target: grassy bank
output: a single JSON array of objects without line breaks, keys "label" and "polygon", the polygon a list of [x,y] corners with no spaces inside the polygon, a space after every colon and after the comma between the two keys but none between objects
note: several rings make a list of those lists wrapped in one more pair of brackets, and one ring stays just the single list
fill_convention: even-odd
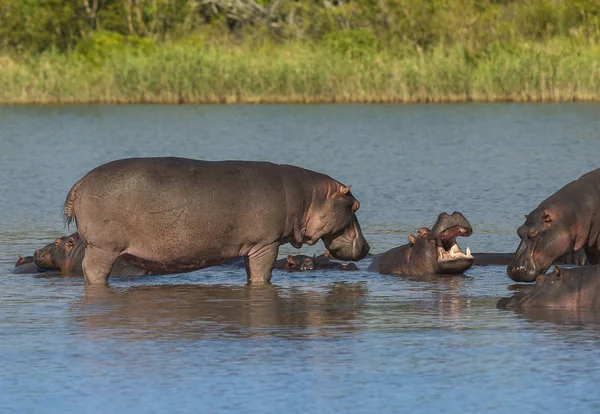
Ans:
[{"label": "grassy bank", "polygon": [[91,58],[78,53],[44,53],[30,57],[19,55],[0,55],[0,104],[55,103],[236,103],[363,102],[555,101],[600,101],[600,45],[588,42],[576,42],[571,39],[554,39],[543,43],[523,43],[514,47],[494,46],[474,57],[459,46],[437,46],[425,52],[414,49],[400,51],[379,50],[356,57],[349,53],[339,53],[327,47],[306,42],[252,47],[160,43],[144,48],[118,48],[100,57]]}]

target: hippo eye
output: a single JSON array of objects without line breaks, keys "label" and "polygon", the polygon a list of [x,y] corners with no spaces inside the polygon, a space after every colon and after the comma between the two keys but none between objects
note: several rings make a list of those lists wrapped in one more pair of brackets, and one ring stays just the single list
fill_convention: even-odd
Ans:
[{"label": "hippo eye", "polygon": [[536,237],[538,233],[538,230],[534,228],[532,228],[528,230],[528,237],[532,239]]}]

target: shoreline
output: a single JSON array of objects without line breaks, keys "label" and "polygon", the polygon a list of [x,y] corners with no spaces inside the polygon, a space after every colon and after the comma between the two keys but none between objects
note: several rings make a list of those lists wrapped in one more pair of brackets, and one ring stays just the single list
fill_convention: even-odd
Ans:
[{"label": "shoreline", "polygon": [[576,97],[566,98],[550,98],[522,97],[494,98],[417,98],[413,99],[395,98],[333,98],[311,97],[306,98],[286,97],[234,97],[181,100],[177,99],[96,99],[92,100],[76,99],[52,99],[0,101],[0,107],[19,106],[50,106],[89,105],[124,106],[135,105],[166,105],[171,106],[182,105],[342,105],[363,104],[376,105],[395,104],[399,105],[430,104],[506,104],[514,103],[527,104],[600,103],[600,96],[580,98]]}]

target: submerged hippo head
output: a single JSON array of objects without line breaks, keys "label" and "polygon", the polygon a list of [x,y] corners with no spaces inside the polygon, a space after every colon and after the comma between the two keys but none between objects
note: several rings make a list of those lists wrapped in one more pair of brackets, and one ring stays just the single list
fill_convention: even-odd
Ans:
[{"label": "submerged hippo head", "polygon": [[[474,259],[467,246],[466,253],[462,252],[456,241],[457,237],[469,237],[472,233],[472,227],[465,217],[459,212],[453,212],[451,216],[444,212],[439,215],[437,220],[432,229],[423,228],[419,229],[417,237],[409,237],[412,247],[411,257],[415,262],[414,264],[418,267],[423,263],[424,270],[419,273],[427,273],[424,268],[429,268],[435,273],[460,274],[470,268]],[[426,267],[424,262],[430,262]]]},{"label": "submerged hippo head", "polygon": [[34,261],[37,266],[47,269],[63,271],[66,269],[70,269],[71,262],[73,262],[74,251],[79,243],[80,241],[78,233],[74,233],[73,235],[57,238],[54,242],[47,245],[42,248],[35,251],[34,256]]},{"label": "submerged hippo head", "polygon": [[293,271],[300,271],[315,270],[315,263],[314,259],[308,256],[302,255],[288,255],[286,263],[283,267],[284,270]]},{"label": "submerged hippo head", "polygon": [[598,308],[597,292],[600,285],[599,280],[600,266],[589,266],[571,269],[561,269],[555,266],[553,273],[538,275],[535,279],[535,284],[526,286],[510,298],[501,298],[496,307],[510,309],[533,308],[541,307],[545,308],[572,309],[591,307]]},{"label": "submerged hippo head", "polygon": [[318,239],[322,239],[331,256],[339,260],[359,260],[366,256],[370,248],[362,233],[360,226],[355,214],[361,205],[354,197],[350,191],[351,187],[338,184],[338,188],[330,188],[326,197],[319,205],[313,206],[308,216],[307,224],[303,232],[309,245],[314,244]]},{"label": "submerged hippo head", "polygon": [[580,235],[581,231],[577,226],[568,223],[575,223],[575,218],[571,216],[566,209],[562,208],[558,205],[549,203],[544,203],[527,215],[524,224],[518,228],[517,233],[521,240],[513,259],[507,267],[507,272],[511,279],[518,282],[533,282],[539,274],[545,273],[555,260],[567,254],[571,254],[583,247],[585,239]]}]

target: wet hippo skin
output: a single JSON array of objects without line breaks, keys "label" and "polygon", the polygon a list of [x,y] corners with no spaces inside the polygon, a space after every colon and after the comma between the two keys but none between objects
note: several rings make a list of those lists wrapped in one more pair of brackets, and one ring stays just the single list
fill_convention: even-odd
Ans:
[{"label": "wet hippo skin", "polygon": [[471,225],[460,212],[454,212],[451,216],[444,212],[440,214],[432,229],[425,227],[419,229],[415,237],[412,233],[409,237],[409,243],[392,249],[386,252],[374,256],[373,261],[368,270],[384,274],[407,275],[460,274],[470,268],[474,259],[468,247],[464,254],[456,242],[457,237],[469,237],[472,233]]},{"label": "wet hippo skin", "polygon": [[600,255],[600,169],[596,169],[567,184],[541,203],[530,213],[526,217],[525,223],[518,228],[517,232],[521,240],[514,258],[507,267],[507,272],[511,279],[518,282],[533,282],[539,274],[544,274],[556,259],[569,254],[573,254],[579,250],[583,250],[590,264],[598,264]]},{"label": "wet hippo skin", "polygon": [[64,211],[67,222],[75,220],[78,232],[86,245],[82,267],[87,284],[106,284],[113,265],[120,256],[141,269],[164,273],[185,272],[220,264],[237,257],[245,257],[247,283],[269,283],[280,244],[289,243],[298,248],[305,243],[311,245],[322,239],[333,258],[341,260],[360,260],[369,252],[369,245],[363,236],[355,213],[360,205],[348,187],[326,175],[289,165],[247,161],[222,161],[214,162],[171,157],[167,158],[135,158],[113,161],[93,169],[74,185],[65,200]]}]

